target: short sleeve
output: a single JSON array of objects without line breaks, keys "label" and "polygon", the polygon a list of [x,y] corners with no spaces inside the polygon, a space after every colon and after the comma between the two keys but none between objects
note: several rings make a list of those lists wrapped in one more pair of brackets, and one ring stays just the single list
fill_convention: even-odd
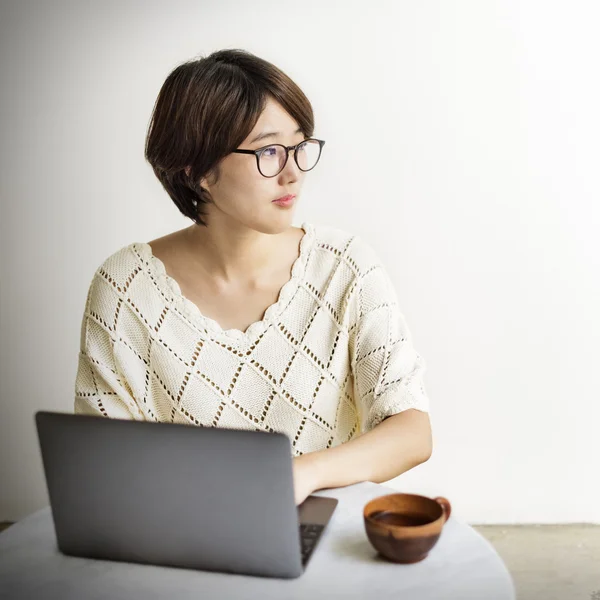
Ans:
[{"label": "short sleeve", "polygon": [[125,379],[119,369],[114,357],[114,343],[106,323],[100,317],[90,314],[90,307],[94,299],[96,276],[88,292],[81,328],[80,345],[75,385],[74,414],[84,414],[114,418],[144,420],[143,415]]},{"label": "short sleeve", "polygon": [[425,361],[413,346],[412,337],[404,316],[400,310],[395,289],[383,265],[378,261],[359,274],[353,296],[352,322],[349,339],[351,365],[354,382],[354,395],[363,433],[371,430],[387,417],[411,408],[429,413],[429,401],[424,385]]}]

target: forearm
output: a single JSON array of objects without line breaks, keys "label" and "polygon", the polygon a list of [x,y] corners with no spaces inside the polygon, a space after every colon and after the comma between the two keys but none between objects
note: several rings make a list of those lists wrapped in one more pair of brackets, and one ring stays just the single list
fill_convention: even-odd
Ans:
[{"label": "forearm", "polygon": [[426,461],[432,453],[432,440],[429,416],[426,412],[410,409],[388,418],[370,431],[348,442],[336,447],[306,454],[299,458],[305,462],[306,469],[312,474],[315,489],[342,487],[364,481],[379,483],[387,481]]}]

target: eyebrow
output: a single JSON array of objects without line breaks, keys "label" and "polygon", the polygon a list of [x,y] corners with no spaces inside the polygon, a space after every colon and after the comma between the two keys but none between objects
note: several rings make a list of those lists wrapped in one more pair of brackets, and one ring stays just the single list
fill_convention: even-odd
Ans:
[{"label": "eyebrow", "polygon": [[[282,133],[280,132],[263,132],[257,136],[251,141],[248,143],[252,144],[258,141],[271,137],[276,137]],[[302,128],[298,128],[294,133],[293,135],[295,135],[299,133],[302,133]]]}]

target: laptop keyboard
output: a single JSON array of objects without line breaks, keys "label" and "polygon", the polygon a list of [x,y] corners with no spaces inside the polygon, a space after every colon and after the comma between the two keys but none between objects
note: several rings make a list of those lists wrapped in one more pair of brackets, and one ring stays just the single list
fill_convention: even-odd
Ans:
[{"label": "laptop keyboard", "polygon": [[305,565],[313,551],[325,527],[324,525],[306,524],[300,524],[301,554],[302,552],[302,564]]}]

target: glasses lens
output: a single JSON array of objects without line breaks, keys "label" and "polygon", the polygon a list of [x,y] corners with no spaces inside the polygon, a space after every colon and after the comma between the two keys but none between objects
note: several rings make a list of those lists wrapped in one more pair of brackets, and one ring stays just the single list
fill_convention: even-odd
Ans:
[{"label": "glasses lens", "polygon": [[301,170],[307,171],[313,168],[319,160],[321,149],[319,142],[315,140],[306,140],[297,148],[297,161]]},{"label": "glasses lens", "polygon": [[[267,177],[275,176],[282,170],[286,160],[286,151],[282,145],[274,145],[266,148],[261,155],[259,165],[261,173]],[[297,148],[297,158],[300,169],[304,171],[308,171],[314,167],[319,159],[321,149],[318,141],[314,140],[306,140]]]},{"label": "glasses lens", "polygon": [[276,145],[265,148],[260,157],[260,170],[263,175],[269,177],[274,176],[282,170],[286,157],[286,153],[283,146]]}]

